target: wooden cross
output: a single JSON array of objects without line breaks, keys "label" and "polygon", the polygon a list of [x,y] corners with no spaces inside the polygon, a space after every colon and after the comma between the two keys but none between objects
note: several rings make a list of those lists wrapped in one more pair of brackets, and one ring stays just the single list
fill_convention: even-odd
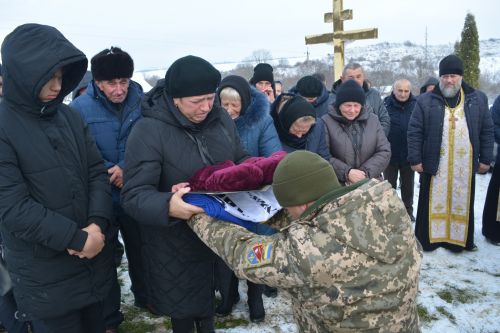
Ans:
[{"label": "wooden cross", "polygon": [[333,43],[334,49],[334,78],[339,77],[343,70],[344,66],[344,42],[347,40],[356,40],[378,38],[378,28],[361,29],[346,31],[344,31],[343,21],[353,19],[352,9],[343,10],[343,0],[333,0],[333,12],[327,13],[324,14],[324,23],[333,23],[333,33],[329,33],[318,35],[305,36],[305,41],[306,45],[324,43]]}]

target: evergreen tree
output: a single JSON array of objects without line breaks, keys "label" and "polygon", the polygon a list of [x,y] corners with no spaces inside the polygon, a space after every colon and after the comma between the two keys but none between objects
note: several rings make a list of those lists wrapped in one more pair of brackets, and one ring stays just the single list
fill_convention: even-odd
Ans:
[{"label": "evergreen tree", "polygon": [[475,88],[479,88],[479,78],[480,72],[479,65],[480,59],[479,44],[479,40],[477,28],[474,15],[468,13],[466,16],[464,25],[461,36],[461,40],[459,44],[459,52],[458,56],[464,61],[464,80],[469,84]]},{"label": "evergreen tree", "polygon": [[460,42],[458,41],[456,41],[454,45],[454,54],[462,59],[460,47]]}]

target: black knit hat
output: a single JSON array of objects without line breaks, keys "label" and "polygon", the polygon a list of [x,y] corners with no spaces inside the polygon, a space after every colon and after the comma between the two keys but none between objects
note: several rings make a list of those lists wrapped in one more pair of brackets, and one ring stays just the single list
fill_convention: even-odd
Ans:
[{"label": "black knit hat", "polygon": [[133,76],[134,68],[134,64],[132,59],[128,53],[117,47],[112,47],[109,49],[105,49],[94,56],[91,60],[91,70],[93,78],[98,81],[103,80],[110,80],[120,78],[130,78]]},{"label": "black knit hat", "polygon": [[455,74],[463,76],[463,73],[464,69],[462,60],[457,56],[453,54],[450,54],[441,60],[439,64],[439,76],[445,75],[448,74]]},{"label": "black knit hat", "polygon": [[321,96],[321,95],[323,91],[323,84],[316,78],[310,75],[309,76],[305,76],[303,77],[297,82],[296,87],[297,90],[301,96],[310,98],[317,97]]},{"label": "black knit hat", "polygon": [[255,66],[254,70],[254,74],[250,80],[250,84],[254,85],[258,82],[263,81],[267,81],[271,83],[274,83],[273,67],[270,65],[266,63],[260,63]]},{"label": "black knit hat", "polygon": [[176,98],[209,94],[215,92],[221,80],[221,74],[216,68],[207,61],[199,57],[190,55],[178,59],[170,66],[165,75],[165,90],[170,97]]},{"label": "black knit hat", "polygon": [[298,96],[294,96],[285,103],[279,112],[278,116],[284,130],[288,131],[294,122],[298,119],[305,116],[310,116],[316,118],[316,113],[314,108],[311,103],[307,102],[303,97],[296,95]]},{"label": "black knit hat", "polygon": [[249,84],[243,77],[235,75],[229,75],[221,81],[218,91],[219,97],[221,92],[225,87],[230,87],[236,90],[240,96],[241,102],[241,110],[240,115],[243,115],[245,111],[251,103],[251,89]]},{"label": "black knit hat", "polygon": [[358,83],[353,80],[349,80],[342,83],[337,90],[335,103],[335,107],[338,109],[341,104],[347,102],[356,102],[364,106],[366,99],[365,93]]}]

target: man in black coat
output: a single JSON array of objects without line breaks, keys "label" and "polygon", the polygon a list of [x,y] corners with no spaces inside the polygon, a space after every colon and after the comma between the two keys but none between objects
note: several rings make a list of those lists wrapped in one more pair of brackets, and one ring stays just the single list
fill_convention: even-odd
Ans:
[{"label": "man in black coat", "polygon": [[1,50],[3,62],[4,99],[0,106],[0,230],[4,242],[6,264],[12,278],[14,295],[18,305],[17,317],[24,321],[33,321],[35,332],[105,332],[101,302],[108,294],[114,268],[111,251],[105,243],[105,235],[112,210],[107,174],[102,158],[88,129],[78,114],[62,103],[64,97],[74,89],[86,71],[88,59],[55,28],[36,24],[27,24],[18,27],[5,38]]},{"label": "man in black coat", "polygon": [[142,117],[133,128],[128,139],[125,155],[124,186],[121,193],[123,206],[127,213],[142,224],[148,293],[149,303],[160,313],[172,317],[173,332],[191,332],[196,322],[197,333],[214,331],[214,269],[215,255],[184,222],[200,209],[184,202],[179,206],[173,198],[172,186],[188,181],[199,168],[229,160],[239,163],[249,156],[242,148],[235,123],[224,109],[215,102],[215,92],[221,78],[220,73],[204,59],[193,56],[186,56],[175,61],[168,70],[164,80],[160,80],[156,87],[147,94],[142,106]]},{"label": "man in black coat", "polygon": [[417,99],[411,94],[411,82],[405,78],[394,81],[392,93],[384,99],[384,104],[389,114],[391,122],[388,138],[391,146],[391,157],[389,165],[384,172],[384,176],[390,183],[395,190],[397,186],[398,175],[399,175],[401,188],[401,197],[412,222],[416,222],[413,213],[414,179],[414,173],[407,159],[408,152],[407,139],[408,124],[413,109]]}]

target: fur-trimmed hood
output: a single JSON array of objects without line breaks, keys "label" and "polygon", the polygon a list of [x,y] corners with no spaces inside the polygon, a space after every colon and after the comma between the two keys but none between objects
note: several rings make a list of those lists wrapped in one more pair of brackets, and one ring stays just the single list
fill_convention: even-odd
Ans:
[{"label": "fur-trimmed hood", "polygon": [[238,129],[247,128],[249,127],[263,117],[270,114],[270,106],[268,101],[266,95],[260,92],[252,86],[251,89],[251,94],[250,92],[251,100],[249,107],[235,120]]}]

